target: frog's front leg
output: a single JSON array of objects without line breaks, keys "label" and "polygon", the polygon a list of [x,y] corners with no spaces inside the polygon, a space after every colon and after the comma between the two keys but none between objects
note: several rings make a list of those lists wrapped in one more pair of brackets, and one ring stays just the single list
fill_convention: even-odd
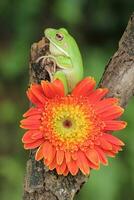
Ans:
[{"label": "frog's front leg", "polygon": [[69,91],[68,88],[67,80],[65,75],[64,72],[60,71],[58,71],[54,74],[53,79],[56,80],[54,79],[59,79],[63,84],[64,85],[65,95],[68,94]]},{"label": "frog's front leg", "polygon": [[[67,94],[69,91],[68,85],[68,81],[66,77],[65,72],[61,71],[64,69],[64,70],[71,69],[73,67],[70,58],[60,55],[56,56],[50,55],[46,55],[48,56],[43,56],[38,59],[37,61],[38,63],[41,59],[42,61],[42,65],[45,65],[46,58],[47,59],[49,58],[51,61],[52,59],[55,67],[53,68],[55,68],[53,72],[52,72],[50,68],[48,66],[46,69],[49,74],[51,81],[56,80],[54,79],[58,79],[61,80],[64,85],[65,90],[65,94]],[[57,66],[59,70],[56,73],[56,68]]]},{"label": "frog's front leg", "polygon": [[[41,65],[44,66],[45,66],[45,68],[49,75],[51,82],[53,80],[53,76],[56,71],[56,67],[57,63],[56,65],[56,60],[54,56],[50,55],[46,55],[48,56],[42,56],[37,59],[36,62],[37,63],[41,61]],[[52,67],[49,66],[50,61],[51,62],[53,62]]]},{"label": "frog's front leg", "polygon": [[70,90],[67,77],[67,73],[64,72],[67,71],[65,72],[69,71],[73,69],[72,63],[70,58],[62,55],[57,55],[59,56],[55,56],[55,58],[57,66],[59,69],[54,75],[54,79],[56,79],[56,78],[60,80],[61,80],[64,85],[65,90],[65,94],[67,94],[71,91]]}]

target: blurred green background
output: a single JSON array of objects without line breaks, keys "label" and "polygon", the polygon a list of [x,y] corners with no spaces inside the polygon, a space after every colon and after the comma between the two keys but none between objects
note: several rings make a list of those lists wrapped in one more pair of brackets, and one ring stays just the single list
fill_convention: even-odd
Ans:
[{"label": "blurred green background", "polygon": [[[43,35],[43,30],[47,27],[64,27],[68,29],[70,33],[74,36],[78,43],[83,57],[85,70],[85,75],[93,75],[98,82],[102,75],[105,66],[110,58],[118,47],[118,42],[127,24],[127,22],[134,8],[134,0],[113,0],[109,1],[99,0],[95,0],[91,1],[87,0],[5,0],[0,0],[0,95],[0,130],[1,134],[0,155],[0,200],[21,200],[26,160],[28,159],[28,152],[24,151],[21,141],[21,138],[24,132],[19,127],[19,120],[28,107],[28,102],[26,98],[25,92],[28,82],[28,64],[30,47],[33,42],[40,40]],[[123,131],[116,134],[126,143],[124,150],[114,159],[109,159],[109,167],[103,167],[98,171],[92,171],[89,181],[84,185],[77,197],[78,200],[130,200],[134,199],[134,143],[134,136],[133,132],[134,126],[134,101],[131,100],[125,112],[123,119],[128,122],[128,127]]]}]

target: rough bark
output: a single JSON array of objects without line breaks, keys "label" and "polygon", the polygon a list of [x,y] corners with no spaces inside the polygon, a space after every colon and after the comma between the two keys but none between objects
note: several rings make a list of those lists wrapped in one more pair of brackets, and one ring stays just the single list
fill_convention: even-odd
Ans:
[{"label": "rough bark", "polygon": [[130,97],[134,94],[134,13],[133,13],[129,21],[126,29],[124,33],[119,42],[119,47],[117,51],[110,60],[108,64],[105,69],[104,73],[100,82],[100,86],[109,88],[110,91],[109,96],[114,96],[119,98],[120,100],[120,104],[124,107],[126,106],[128,102]]},{"label": "rough bark", "polygon": [[[71,176],[70,174],[66,177],[62,176],[58,176],[55,171],[50,171],[46,168],[42,162],[36,162],[34,158],[34,151],[31,151],[29,161],[28,159],[24,187],[24,191],[23,200],[70,200],[74,199],[74,197],[78,192],[84,183],[86,182],[88,178],[80,173],[76,176]],[[119,47],[117,51],[110,60],[108,64],[105,69],[104,73],[100,82],[100,87],[109,87],[110,91],[108,96],[114,96],[120,98],[120,103],[123,107],[126,106],[130,98],[134,93],[134,12],[128,23],[128,25],[119,43]],[[30,82],[39,82],[43,79],[49,80],[49,76],[44,67],[39,61],[37,64],[36,60],[42,55],[47,54],[48,50],[48,41],[44,38],[37,43],[33,44],[31,49],[30,70]],[[51,67],[51,63],[49,63],[47,67]]]}]

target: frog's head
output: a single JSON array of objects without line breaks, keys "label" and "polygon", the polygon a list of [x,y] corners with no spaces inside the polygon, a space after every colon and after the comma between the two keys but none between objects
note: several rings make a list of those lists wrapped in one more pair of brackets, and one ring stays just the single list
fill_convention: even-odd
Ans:
[{"label": "frog's head", "polygon": [[[51,28],[47,28],[44,33],[45,33],[45,37],[50,41],[51,49],[55,54],[57,53],[58,55],[58,50],[60,54],[61,53],[67,56],[69,56],[68,45],[69,37],[71,37],[68,32],[65,28],[55,29]],[[57,48],[57,52],[56,50]]]}]

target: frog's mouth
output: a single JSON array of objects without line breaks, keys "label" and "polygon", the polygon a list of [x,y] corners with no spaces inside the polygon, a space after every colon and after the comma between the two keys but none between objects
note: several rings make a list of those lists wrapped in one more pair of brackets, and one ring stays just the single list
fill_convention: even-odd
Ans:
[{"label": "frog's mouth", "polygon": [[60,56],[58,55],[63,55],[69,57],[68,53],[65,51],[63,50],[65,49],[63,49],[55,44],[56,43],[52,43],[54,42],[48,38],[49,42],[50,40],[49,49],[51,54],[53,55]]}]

